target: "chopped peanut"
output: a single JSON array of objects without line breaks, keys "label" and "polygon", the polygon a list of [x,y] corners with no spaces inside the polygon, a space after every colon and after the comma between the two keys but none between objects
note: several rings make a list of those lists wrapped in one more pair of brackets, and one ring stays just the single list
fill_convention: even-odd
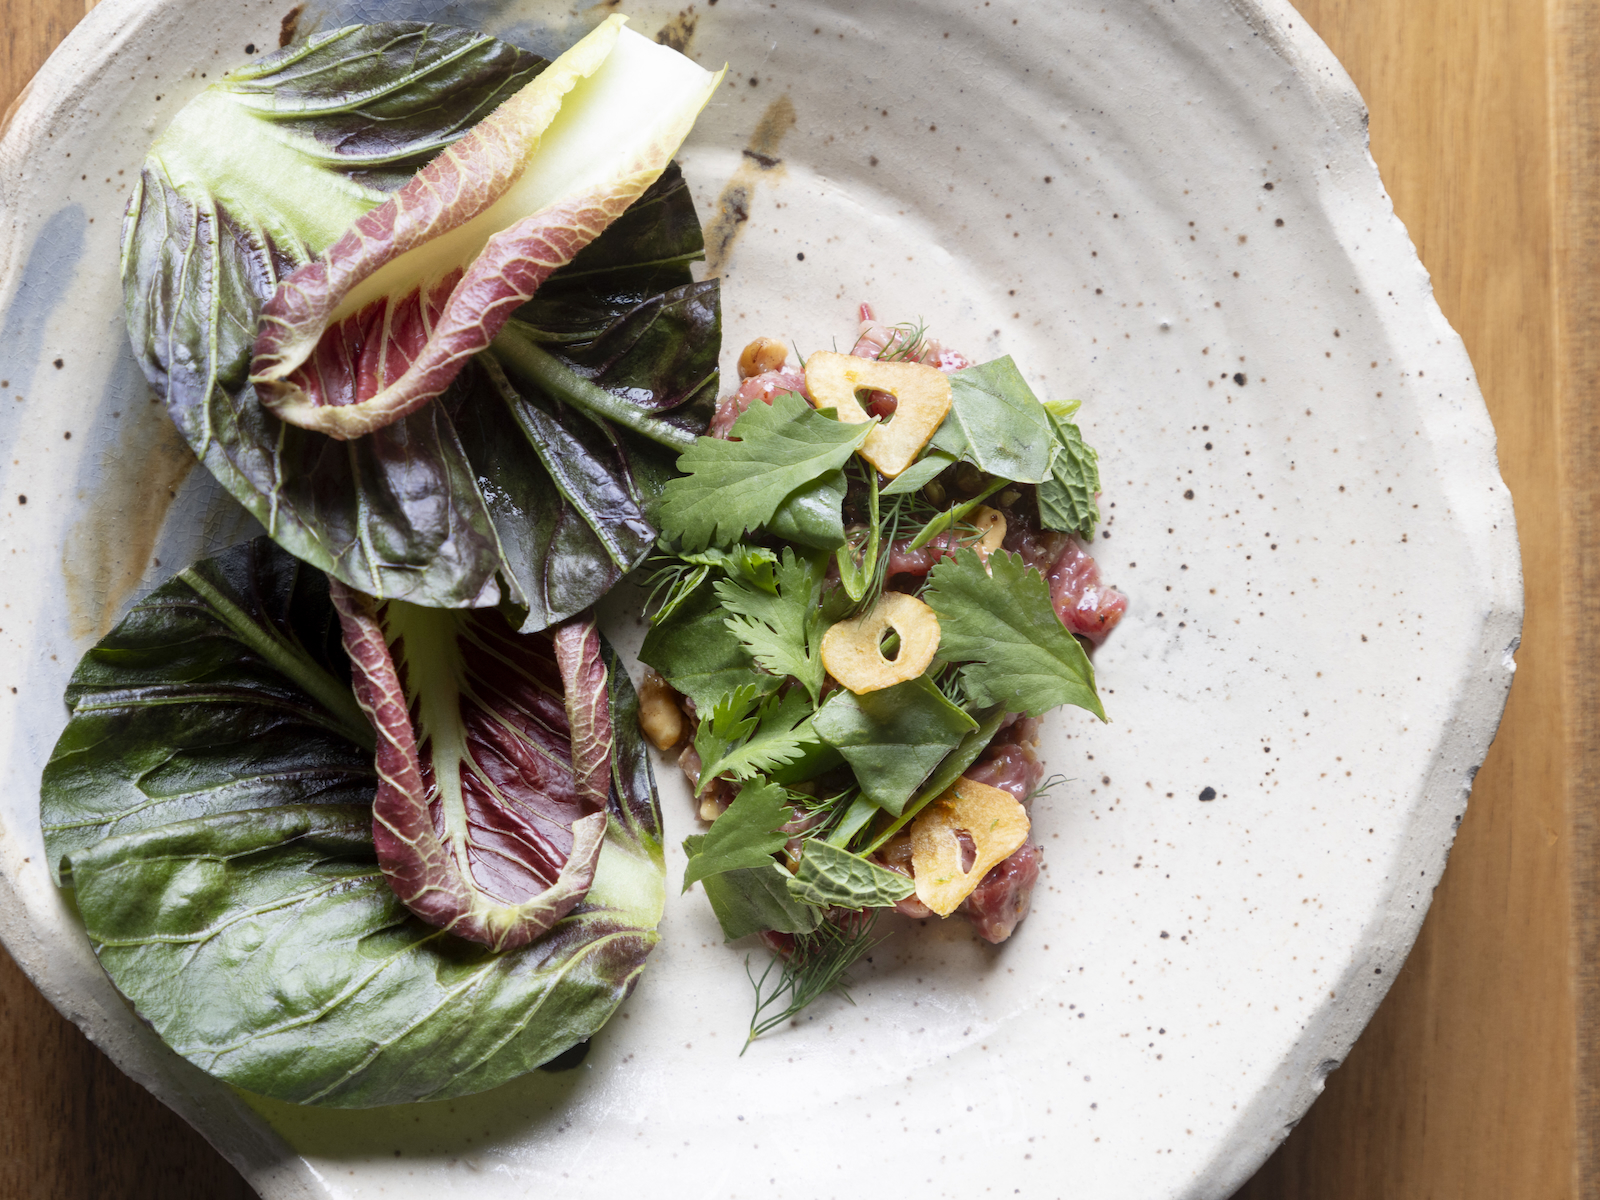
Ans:
[{"label": "chopped peanut", "polygon": [[[884,592],[874,606],[860,616],[833,624],[824,635],[820,651],[824,666],[831,676],[853,693],[860,694],[885,688],[919,676],[931,662],[940,640],[940,628],[935,612],[919,599],[899,592]],[[886,659],[879,646],[891,627],[900,637],[900,647],[894,660]]]},{"label": "chopped peanut", "polygon": [[685,723],[676,692],[658,672],[647,667],[639,691],[638,719],[641,730],[656,748],[663,752],[678,744],[684,735]]},{"label": "chopped peanut", "polygon": [[[1030,827],[1027,813],[1010,792],[961,777],[946,793],[931,803],[911,824],[912,861],[917,898],[939,916],[948,916],[972,893],[990,870],[1026,843]],[[975,852],[970,866],[963,870],[962,832],[970,841]]]},{"label": "chopped peanut", "polygon": [[738,372],[741,380],[748,379],[760,374],[778,370],[787,360],[788,350],[784,343],[762,336],[750,342],[743,350],[738,361]]},{"label": "chopped peanut", "polygon": [[951,386],[947,374],[934,367],[910,361],[883,362],[850,355],[819,351],[808,356],[805,365],[806,387],[816,408],[835,407],[842,422],[860,423],[871,419],[856,397],[857,390],[866,389],[889,392],[898,403],[890,420],[874,429],[860,449],[861,456],[885,476],[895,477],[908,468],[942,423],[951,406]]}]

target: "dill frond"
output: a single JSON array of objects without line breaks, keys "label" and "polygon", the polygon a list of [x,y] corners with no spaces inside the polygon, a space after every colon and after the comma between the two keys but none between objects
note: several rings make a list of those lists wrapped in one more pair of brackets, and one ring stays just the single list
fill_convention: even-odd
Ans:
[{"label": "dill frond", "polygon": [[[741,1057],[752,1041],[791,1019],[829,991],[837,990],[852,1005],[846,972],[867,953],[884,940],[873,937],[879,913],[874,909],[851,917],[842,925],[827,920],[813,933],[795,935],[794,948],[787,960],[775,955],[759,978],[753,974],[747,957],[745,970],[756,992],[756,1004]],[[768,990],[768,982],[775,969],[779,975]]]}]

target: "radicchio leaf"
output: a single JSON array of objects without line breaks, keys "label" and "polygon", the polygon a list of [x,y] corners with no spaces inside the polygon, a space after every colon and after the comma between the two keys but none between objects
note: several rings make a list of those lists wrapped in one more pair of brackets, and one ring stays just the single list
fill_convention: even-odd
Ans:
[{"label": "radicchio leaf", "polygon": [[[262,537],[192,566],[149,595],[79,663],[68,690],[69,720],[41,781],[41,819],[48,853],[112,982],[167,1044],[189,1061],[238,1088],[291,1103],[357,1107],[457,1097],[495,1087],[548,1061],[599,1031],[637,980],[655,943],[664,900],[661,816],[629,678],[602,640],[609,703],[593,705],[581,723],[597,731],[609,722],[614,745],[606,780],[591,772],[585,787],[607,789],[605,843],[587,896],[531,947],[498,953],[447,934],[407,912],[379,867],[373,840],[373,730],[354,698],[326,579]],[[591,646],[573,639],[591,684],[596,670]],[[542,710],[559,727],[565,706],[545,697]],[[493,861],[509,889],[511,866]],[[556,856],[568,844],[553,830]]]},{"label": "radicchio leaf", "polygon": [[487,348],[517,308],[639,198],[667,166],[722,76],[706,72],[676,52],[622,28],[625,18],[614,14],[420,172],[414,180],[359,220],[319,259],[284,279],[263,310],[250,373],[262,401],[285,421],[341,439],[360,437],[405,416],[443,393],[471,356]]},{"label": "radicchio leaf", "polygon": [[[135,356],[189,445],[222,485],[290,552],[364,593],[438,607],[492,605],[506,598],[528,613],[522,628],[536,631],[588,607],[645,554],[656,532],[651,508],[676,455],[666,447],[704,432],[715,400],[720,327],[717,280],[694,283],[688,264],[702,256],[703,242],[688,190],[674,165],[603,234],[549,280],[517,314],[517,337],[602,394],[624,419],[598,417],[559,387],[517,377],[512,390],[567,431],[566,475],[559,487],[530,440],[529,426],[476,365],[459,375],[440,401],[366,437],[343,443],[280,421],[260,403],[247,375],[259,314],[281,279],[309,261],[471,125],[524,87],[546,65],[542,59],[481,34],[434,25],[398,22],[337,30],[231,71],[186,106],[147,156],[122,232],[125,311]],[[262,184],[292,178],[292,189]]]},{"label": "radicchio leaf", "polygon": [[380,865],[400,900],[422,920],[499,952],[525,945],[548,931],[581,900],[591,885],[606,830],[613,744],[605,669],[593,618],[574,618],[543,635],[517,635],[494,609],[463,614],[391,602],[382,606],[334,581],[331,592],[352,666],[356,698],[377,731],[378,790],[373,810],[373,833]]}]

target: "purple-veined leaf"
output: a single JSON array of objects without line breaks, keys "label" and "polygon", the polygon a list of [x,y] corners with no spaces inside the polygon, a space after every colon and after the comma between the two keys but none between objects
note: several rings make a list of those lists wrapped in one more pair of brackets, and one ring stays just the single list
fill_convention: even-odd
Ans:
[{"label": "purple-veined leaf", "polygon": [[519,948],[545,933],[581,901],[592,883],[606,828],[614,740],[599,636],[591,616],[576,617],[540,635],[519,635],[495,611],[430,610],[399,601],[381,604],[334,581],[330,593],[341,622],[357,699],[377,733],[378,790],[373,809],[373,832],[379,863],[400,901],[424,921],[497,951]]},{"label": "purple-veined leaf", "polygon": [[283,280],[263,310],[250,375],[262,402],[285,421],[341,439],[360,437],[404,417],[444,393],[472,356],[488,347],[518,307],[556,270],[573,259],[652,185],[669,163],[720,79],[672,50],[623,28],[623,17],[611,16],[378,207],[360,217],[324,255]]}]

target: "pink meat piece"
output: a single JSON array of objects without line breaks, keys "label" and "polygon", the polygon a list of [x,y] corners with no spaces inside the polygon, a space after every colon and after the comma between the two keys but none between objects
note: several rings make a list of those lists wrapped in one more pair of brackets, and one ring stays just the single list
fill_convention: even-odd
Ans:
[{"label": "pink meat piece", "polygon": [[888,576],[904,574],[926,576],[941,558],[952,557],[959,544],[959,538],[954,533],[944,533],[935,537],[917,551],[908,549],[913,538],[899,539],[890,544],[887,571]]},{"label": "pink meat piece", "polygon": [[1128,597],[1102,583],[1098,565],[1075,538],[1069,540],[1054,563],[1046,573],[1056,611],[1063,624],[1070,632],[1085,637],[1097,645],[1103,642],[1120,621],[1127,607]]},{"label": "pink meat piece", "polygon": [[1071,535],[1060,532],[1040,529],[1037,525],[1016,513],[1007,511],[1007,532],[1002,544],[1003,550],[1021,555],[1025,565],[1045,574],[1060,556]]},{"label": "pink meat piece", "polygon": [[1032,892],[1039,875],[1042,849],[1030,841],[991,869],[958,909],[969,921],[983,940],[997,944],[1008,939],[1030,909]]},{"label": "pink meat piece", "polygon": [[1043,766],[1035,752],[1039,721],[1023,717],[1000,732],[979,761],[967,770],[966,777],[974,781],[1008,791],[1021,803],[1026,803],[1043,778]]},{"label": "pink meat piece", "polygon": [[777,370],[760,373],[745,380],[735,392],[720,399],[708,430],[710,437],[727,438],[736,419],[746,411],[751,403],[758,399],[770,405],[776,395],[794,391],[808,398],[803,372],[785,366]]}]

